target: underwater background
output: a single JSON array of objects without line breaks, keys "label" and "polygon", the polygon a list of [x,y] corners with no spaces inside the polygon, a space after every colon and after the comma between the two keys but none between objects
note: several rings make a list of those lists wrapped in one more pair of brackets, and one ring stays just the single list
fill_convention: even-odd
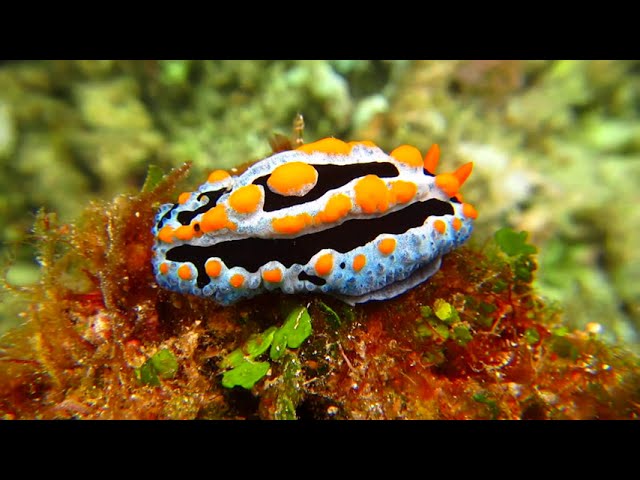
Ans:
[{"label": "underwater background", "polygon": [[[601,325],[604,338],[637,348],[640,322],[640,203],[640,62],[636,61],[187,61],[6,61],[0,64],[0,242],[7,283],[16,286],[30,285],[40,277],[29,235],[38,209],[56,212],[62,222],[72,222],[90,201],[139,191],[150,164],[165,170],[192,161],[191,184],[216,168],[225,169],[268,156],[270,150],[268,140],[273,133],[290,134],[296,113],[304,115],[306,143],[329,135],[346,140],[370,139],[387,151],[407,142],[425,150],[433,143],[440,144],[444,163],[449,169],[473,160],[474,172],[464,190],[480,211],[472,241],[480,245],[503,225],[529,232],[529,241],[538,247],[537,293],[562,308],[567,325],[577,329],[594,322]],[[20,322],[20,308],[6,292],[0,306],[0,332]]]}]

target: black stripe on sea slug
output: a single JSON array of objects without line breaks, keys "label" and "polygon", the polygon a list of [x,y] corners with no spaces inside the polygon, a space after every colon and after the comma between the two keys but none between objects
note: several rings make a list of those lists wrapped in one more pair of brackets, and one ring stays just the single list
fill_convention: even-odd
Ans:
[{"label": "black stripe on sea slug", "polygon": [[348,183],[352,180],[371,174],[382,178],[395,177],[399,175],[397,167],[389,162],[369,162],[363,163],[340,165],[331,164],[327,165],[311,165],[318,173],[318,181],[312,190],[302,197],[292,196],[283,196],[272,192],[267,184],[270,175],[261,176],[251,183],[263,186],[265,192],[264,211],[269,212],[313,201],[319,198],[327,191],[338,188]]},{"label": "black stripe on sea slug", "polygon": [[198,201],[201,201],[203,197],[207,197],[208,202],[203,205],[195,210],[191,211],[183,211],[178,214],[177,218],[179,222],[183,225],[189,225],[194,218],[201,213],[207,212],[207,211],[215,206],[218,200],[223,194],[227,192],[226,188],[216,191],[202,192],[197,198]]},{"label": "black stripe on sea slug", "polygon": [[249,238],[222,242],[208,246],[182,245],[169,249],[166,255],[167,260],[179,262],[192,262],[198,270],[197,286],[201,288],[211,281],[205,270],[205,262],[212,257],[219,257],[229,269],[238,265],[250,272],[255,272],[264,264],[273,260],[279,261],[287,268],[294,264],[305,265],[319,250],[326,248],[345,253],[374,240],[379,234],[401,234],[412,228],[421,226],[429,216],[441,216],[455,213],[450,203],[436,199],[430,199],[423,202],[417,202],[402,209],[380,217],[374,218],[349,220],[333,228],[292,238]]}]

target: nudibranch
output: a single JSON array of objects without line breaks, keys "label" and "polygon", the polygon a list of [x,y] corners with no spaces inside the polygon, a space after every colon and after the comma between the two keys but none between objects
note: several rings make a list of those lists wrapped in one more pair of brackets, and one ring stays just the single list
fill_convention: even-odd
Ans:
[{"label": "nudibranch", "polygon": [[164,204],[158,211],[154,227],[153,270],[159,285],[170,290],[211,298],[224,306],[267,291],[279,289],[286,293],[321,292],[335,296],[350,304],[392,298],[423,282],[439,269],[442,256],[467,240],[471,233],[477,212],[471,204],[463,202],[459,189],[471,172],[472,163],[465,164],[452,173],[435,174],[440,148],[434,144],[423,158],[418,148],[404,144],[387,154],[370,141],[346,142],[333,138],[326,138],[269,157],[256,163],[236,177],[223,170],[215,170],[196,191],[181,193],[176,204]]}]

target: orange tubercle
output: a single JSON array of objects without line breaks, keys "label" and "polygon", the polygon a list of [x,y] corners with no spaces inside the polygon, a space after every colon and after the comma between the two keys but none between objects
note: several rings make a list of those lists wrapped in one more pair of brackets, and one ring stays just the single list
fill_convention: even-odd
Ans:
[{"label": "orange tubercle", "polygon": [[320,152],[336,154],[349,154],[352,147],[345,142],[332,137],[328,137],[311,143],[300,146],[296,150],[307,153]]},{"label": "orange tubercle", "polygon": [[424,161],[424,169],[430,173],[434,175],[438,164],[440,156],[440,149],[438,144],[433,144],[430,148],[425,156]]},{"label": "orange tubercle", "polygon": [[446,225],[444,221],[440,220],[435,220],[433,224],[434,227],[439,233],[444,234],[446,230]]},{"label": "orange tubercle", "polygon": [[459,231],[462,226],[462,221],[458,218],[457,217],[453,219],[452,224],[454,230]]},{"label": "orange tubercle", "polygon": [[175,238],[176,238],[183,241],[188,241],[192,239],[194,235],[194,231],[192,226],[190,225],[184,225],[177,228],[174,233]]},{"label": "orange tubercle", "polygon": [[369,213],[384,212],[388,210],[390,201],[390,193],[384,181],[375,175],[367,175],[361,179],[356,183],[354,188],[355,192],[356,202],[361,208],[364,213]]},{"label": "orange tubercle", "polygon": [[459,185],[462,186],[469,176],[473,168],[473,162],[468,162],[457,169],[453,174],[459,181]]},{"label": "orange tubercle", "polygon": [[378,249],[382,254],[386,256],[390,254],[395,250],[396,244],[396,240],[393,238],[386,238],[382,240],[381,240],[378,245]]},{"label": "orange tubercle", "polygon": [[166,275],[168,273],[169,269],[169,265],[165,262],[164,262],[159,266],[159,270],[162,275]]},{"label": "orange tubercle", "polygon": [[210,183],[214,183],[225,179],[226,178],[231,177],[229,173],[223,170],[214,170],[208,177],[208,182]]},{"label": "orange tubercle", "polygon": [[325,276],[332,272],[333,266],[333,256],[331,253],[327,253],[320,256],[316,262],[315,266],[315,270],[317,274],[321,276]]},{"label": "orange tubercle", "polygon": [[374,142],[367,140],[364,140],[360,141],[354,141],[348,142],[348,145],[352,147],[356,145],[364,145],[364,146],[377,148],[377,146]]},{"label": "orange tubercle", "polygon": [[184,192],[180,194],[178,198],[178,202],[179,204],[183,204],[187,202],[191,195],[191,192]]},{"label": "orange tubercle", "polygon": [[354,257],[352,267],[355,272],[359,272],[366,264],[366,256],[363,254],[359,254]]},{"label": "orange tubercle", "polygon": [[278,268],[277,268],[269,270],[263,271],[262,276],[264,280],[273,283],[278,283],[282,281],[282,271]]},{"label": "orange tubercle", "polygon": [[267,182],[267,184],[272,191],[281,195],[290,196],[300,196],[304,195],[314,187],[318,178],[318,173],[314,167],[304,162],[290,162],[279,166],[274,169]]},{"label": "orange tubercle", "polygon": [[214,278],[219,276],[222,270],[222,265],[220,261],[213,259],[209,259],[205,264],[205,270],[206,272],[209,276]]},{"label": "orange tubercle", "polygon": [[415,147],[410,145],[401,145],[392,151],[389,155],[398,161],[415,167],[423,167],[423,162],[422,155],[419,150]]},{"label": "orange tubercle", "polygon": [[471,204],[465,203],[464,203],[462,207],[462,212],[467,218],[476,219],[478,215],[477,211],[476,210]]},{"label": "orange tubercle", "polygon": [[210,209],[204,213],[200,222],[201,230],[205,233],[218,230],[227,227],[229,223],[224,206],[220,204]]},{"label": "orange tubercle", "polygon": [[435,182],[438,187],[445,192],[446,196],[453,197],[457,193],[460,187],[460,183],[458,177],[451,173],[445,173],[435,176]]},{"label": "orange tubercle", "polygon": [[417,187],[415,183],[401,180],[397,180],[390,184],[391,190],[391,195],[394,203],[406,203],[413,199],[417,191]]},{"label": "orange tubercle", "polygon": [[165,243],[172,243],[173,241],[173,236],[174,232],[173,228],[167,225],[168,226],[165,226],[159,231],[157,236],[159,240],[160,240]]},{"label": "orange tubercle", "polygon": [[312,217],[306,213],[278,218],[274,218],[271,223],[275,233],[294,234],[298,233],[313,223]]},{"label": "orange tubercle", "polygon": [[314,220],[318,223],[333,223],[347,215],[350,211],[352,207],[351,199],[346,194],[336,194],[331,197],[322,211],[315,215]]},{"label": "orange tubercle", "polygon": [[235,274],[230,278],[229,283],[235,288],[239,288],[243,285],[244,281],[244,277],[242,274],[236,273],[238,274]]},{"label": "orange tubercle", "polygon": [[262,189],[257,185],[251,184],[239,188],[232,193],[229,198],[229,204],[237,213],[253,213],[258,207],[262,198]]},{"label": "orange tubercle", "polygon": [[177,272],[179,277],[183,280],[190,280],[192,277],[192,271],[189,265],[185,264],[183,264],[178,268]]}]

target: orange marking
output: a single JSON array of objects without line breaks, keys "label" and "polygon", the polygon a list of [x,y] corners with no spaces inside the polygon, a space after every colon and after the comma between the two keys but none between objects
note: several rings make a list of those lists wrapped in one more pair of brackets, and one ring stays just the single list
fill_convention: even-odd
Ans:
[{"label": "orange marking", "polygon": [[179,204],[183,204],[186,203],[189,199],[191,195],[191,192],[184,192],[180,194],[178,198],[178,202]]},{"label": "orange marking", "polygon": [[462,212],[467,218],[476,219],[478,215],[477,211],[476,210],[471,204],[465,203],[464,203],[462,207]]},{"label": "orange marking", "polygon": [[211,277],[215,277],[214,278],[219,276],[222,270],[222,265],[220,261],[213,259],[209,259],[205,264],[205,270],[207,274]]},{"label": "orange marking", "polygon": [[309,225],[313,223],[312,217],[306,213],[278,218],[274,218],[272,221],[272,227],[276,233],[294,234],[299,232]]},{"label": "orange marking", "polygon": [[306,144],[299,147],[296,150],[307,153],[318,152],[337,154],[349,154],[352,147],[343,141],[330,137],[329,138],[325,138],[312,143]]},{"label": "orange marking", "polygon": [[361,208],[364,213],[369,213],[384,212],[389,208],[390,198],[390,193],[384,181],[375,175],[367,175],[358,181],[355,185],[356,202]]},{"label": "orange marking", "polygon": [[420,152],[416,147],[409,145],[401,145],[392,151],[389,155],[398,161],[415,167],[423,167],[423,161],[422,156]]},{"label": "orange marking", "polygon": [[274,283],[278,283],[282,281],[282,272],[279,268],[275,268],[275,269],[263,271],[262,275],[263,279],[269,282]]},{"label": "orange marking", "polygon": [[453,225],[454,230],[459,231],[462,226],[462,221],[457,217],[455,217],[452,222],[452,227]]},{"label": "orange marking", "polygon": [[461,203],[463,202],[463,197],[461,193],[457,193],[454,197],[455,198]]},{"label": "orange marking", "polygon": [[457,169],[453,174],[458,180],[461,187],[467,179],[471,173],[473,166],[473,162],[468,162]]},{"label": "orange marking", "polygon": [[230,279],[229,282],[232,286],[236,288],[240,288],[243,285],[244,281],[244,277],[242,274],[236,273],[238,274],[234,274]]},{"label": "orange marking", "polygon": [[177,239],[185,241],[188,241],[192,239],[194,235],[194,231],[192,226],[190,225],[184,225],[179,227],[175,230],[174,235]]},{"label": "orange marking", "polygon": [[356,145],[364,145],[364,146],[377,148],[377,146],[374,142],[367,140],[364,140],[360,141],[354,141],[348,142],[348,145],[352,147]]},{"label": "orange marking", "polygon": [[454,174],[448,173],[444,173],[436,176],[435,178],[435,182],[438,187],[445,192],[448,197],[453,197],[458,191],[460,187],[460,183],[458,178]]},{"label": "orange marking", "polygon": [[229,173],[223,170],[214,170],[208,177],[208,182],[210,183],[214,183],[225,179],[226,178],[231,177]]},{"label": "orange marking", "polygon": [[391,196],[395,204],[396,203],[406,203],[410,201],[415,195],[417,191],[417,186],[412,182],[405,181],[401,180],[398,180],[391,183]]},{"label": "orange marking", "polygon": [[164,275],[165,275],[168,273],[169,269],[169,265],[165,262],[164,262],[160,265],[159,269],[160,273]]},{"label": "orange marking", "polygon": [[274,169],[267,182],[270,189],[275,193],[287,196],[303,196],[308,192],[316,185],[318,177],[318,173],[314,167],[304,162],[291,162],[279,166]]},{"label": "orange marking", "polygon": [[258,207],[262,198],[262,191],[258,185],[250,184],[237,189],[229,196],[229,204],[237,213],[253,213]]},{"label": "orange marking", "polygon": [[205,233],[221,229],[227,227],[229,223],[224,206],[220,204],[210,209],[204,213],[200,222],[201,231]]},{"label": "orange marking", "polygon": [[174,231],[172,227],[167,225],[168,226],[165,226],[159,231],[157,236],[159,240],[160,240],[165,243],[172,243],[173,241],[173,235]]},{"label": "orange marking", "polygon": [[366,262],[366,256],[363,254],[359,254],[354,257],[352,267],[355,272],[358,272],[365,266]]},{"label": "orange marking", "polygon": [[438,144],[433,144],[430,148],[425,156],[424,163],[424,169],[430,173],[435,174],[438,163],[440,156],[440,149]]},{"label": "orange marking", "polygon": [[440,220],[435,220],[433,224],[434,227],[439,233],[444,234],[446,230],[446,225],[444,221]]},{"label": "orange marking", "polygon": [[332,271],[333,267],[333,254],[327,253],[320,256],[316,262],[315,266],[315,270],[318,275],[322,276],[326,276]]},{"label": "orange marking", "polygon": [[178,269],[177,273],[179,277],[183,280],[190,280],[192,277],[192,271],[188,264],[182,264]]},{"label": "orange marking", "polygon": [[382,240],[381,240],[378,245],[378,250],[385,256],[390,254],[395,250],[396,244],[396,240],[393,238],[386,238]]},{"label": "orange marking", "polygon": [[329,199],[323,211],[319,212],[313,219],[318,223],[332,223],[346,216],[350,211],[352,207],[351,199],[346,194],[336,194]]}]

